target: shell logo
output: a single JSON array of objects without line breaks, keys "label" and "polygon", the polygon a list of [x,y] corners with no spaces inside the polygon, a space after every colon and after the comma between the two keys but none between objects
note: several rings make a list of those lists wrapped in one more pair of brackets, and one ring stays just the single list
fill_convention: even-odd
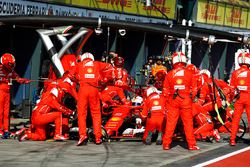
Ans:
[{"label": "shell logo", "polygon": [[182,84],[183,80],[181,79],[177,79],[176,82],[178,84]]},{"label": "shell logo", "polygon": [[112,120],[110,121],[115,121],[116,122],[122,119],[119,117],[114,117],[110,119]]},{"label": "shell logo", "polygon": [[244,85],[245,83],[245,81],[244,80],[240,80],[239,83],[240,85]]},{"label": "shell logo", "polygon": [[92,73],[93,71],[93,69],[92,68],[88,68],[87,71],[88,73]]},{"label": "shell logo", "polygon": [[156,100],[152,103],[155,105],[159,105],[159,101]]}]

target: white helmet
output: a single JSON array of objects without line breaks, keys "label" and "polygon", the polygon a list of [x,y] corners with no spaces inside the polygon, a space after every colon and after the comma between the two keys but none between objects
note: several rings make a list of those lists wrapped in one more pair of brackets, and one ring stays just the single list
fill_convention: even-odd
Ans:
[{"label": "white helmet", "polygon": [[88,58],[93,60],[94,62],[94,58],[93,54],[89,53],[90,52],[86,52],[81,55],[80,56],[80,61],[84,61],[83,60]]},{"label": "white helmet", "polygon": [[211,77],[211,75],[210,71],[206,69],[202,69],[201,71],[200,69],[200,74],[204,74],[208,76],[209,79]]},{"label": "white helmet", "polygon": [[157,89],[154,87],[149,87],[146,91],[146,93],[147,97],[151,95],[151,94],[156,92],[157,94]]},{"label": "white helmet", "polygon": [[132,101],[132,105],[135,106],[141,106],[142,102],[143,102],[143,98],[141,96],[137,96],[135,97],[130,101]]},{"label": "white helmet", "polygon": [[172,63],[173,65],[177,63],[187,63],[187,59],[184,53],[180,52],[175,52],[174,54],[173,52],[172,59]]},{"label": "white helmet", "polygon": [[238,57],[238,64],[245,64],[250,65],[250,53],[246,53],[248,52],[244,53],[240,53]]}]

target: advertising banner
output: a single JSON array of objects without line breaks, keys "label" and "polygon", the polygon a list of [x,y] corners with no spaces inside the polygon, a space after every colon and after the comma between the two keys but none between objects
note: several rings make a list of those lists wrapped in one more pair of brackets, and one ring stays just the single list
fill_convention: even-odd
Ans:
[{"label": "advertising banner", "polygon": [[248,12],[248,18],[249,18],[247,22],[247,28],[250,29],[250,12]]},{"label": "advertising banner", "polygon": [[250,11],[249,8],[248,8],[232,5],[232,3],[223,3],[210,1],[204,0],[199,0],[197,6],[197,16],[196,21],[200,23],[212,24],[217,25],[232,27],[239,28],[250,29],[249,21],[250,19],[249,15]]},{"label": "advertising banner", "polygon": [[43,3],[33,2],[28,1],[12,0],[0,0],[0,15],[48,15],[67,16],[84,16],[86,12],[87,11],[79,8],[77,8],[69,7],[56,5]]},{"label": "advertising banner", "polygon": [[[134,0],[50,0],[50,2],[59,3],[64,3],[68,5],[72,5],[82,7],[86,7],[92,9],[99,10],[103,10],[127,14],[139,15],[157,17],[164,18],[163,14],[167,16],[170,19],[175,19],[176,7],[176,0],[154,0],[150,1],[152,2],[151,6],[147,7],[143,2],[143,0],[142,1]],[[161,12],[158,11],[160,10]]]},{"label": "advertising banner", "polygon": [[222,2],[236,6],[238,6],[250,8],[250,2],[247,0],[216,0]]},{"label": "advertising banner", "polygon": [[224,8],[224,6],[220,4],[221,5],[217,5],[215,2],[207,3],[203,3],[199,1],[198,4],[197,18],[197,22],[212,24],[223,25],[225,13]]},{"label": "advertising banner", "polygon": [[248,17],[242,17],[247,15],[244,14],[244,11],[249,11],[246,9],[243,11],[240,7],[237,7],[229,5],[228,6],[226,9],[226,14],[225,25],[228,26],[234,27],[247,28],[246,26],[247,18]]},{"label": "advertising banner", "polygon": [[[94,10],[90,8],[75,7],[56,4],[54,3],[41,3],[41,1],[36,1],[30,2],[32,1],[12,0],[0,0],[0,16],[7,15],[44,15],[65,16],[90,17],[95,18],[104,18],[116,20],[120,20],[133,22],[144,23],[171,23],[171,21],[165,20],[167,19],[147,17],[138,15],[133,15],[117,13],[109,12],[103,10],[101,11]],[[64,3],[70,3],[66,0],[65,0]],[[47,0],[49,1],[51,2],[51,0]],[[42,2],[47,1],[45,0]]]},{"label": "advertising banner", "polygon": [[241,11],[240,27],[241,28],[247,28],[247,23],[248,21],[246,20],[250,20],[250,18],[248,18],[248,14],[249,12],[250,14],[250,12],[247,11],[249,10],[245,8],[244,7]]}]

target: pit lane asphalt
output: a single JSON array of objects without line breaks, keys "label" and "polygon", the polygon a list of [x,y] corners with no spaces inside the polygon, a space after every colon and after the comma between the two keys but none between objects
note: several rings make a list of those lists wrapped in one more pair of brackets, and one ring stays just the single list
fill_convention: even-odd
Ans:
[{"label": "pit lane asphalt", "polygon": [[233,147],[229,146],[227,142],[214,143],[204,142],[197,142],[201,149],[198,151],[187,151],[185,142],[181,141],[176,141],[172,143],[172,149],[167,151],[162,150],[162,146],[158,146],[154,143],[148,147],[139,141],[116,141],[106,142],[101,145],[97,145],[90,143],[86,146],[75,146],[78,141],[70,140],[65,142],[43,141],[27,141],[19,142],[13,139],[0,139],[0,166],[3,167],[58,167],[69,167],[67,166],[82,167],[108,167],[113,166],[118,167],[136,167],[140,166],[147,167],[170,166],[179,167],[192,166],[197,164],[242,148],[249,146],[249,143],[240,143]]}]

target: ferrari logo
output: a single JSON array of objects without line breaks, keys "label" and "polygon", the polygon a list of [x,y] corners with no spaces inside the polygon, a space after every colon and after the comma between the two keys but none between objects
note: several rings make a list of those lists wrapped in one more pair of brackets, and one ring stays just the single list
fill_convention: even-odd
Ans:
[{"label": "ferrari logo", "polygon": [[92,68],[88,68],[87,71],[88,73],[92,73],[93,71],[93,69]]},{"label": "ferrari logo", "polygon": [[156,100],[152,103],[155,105],[159,105],[159,101]]},{"label": "ferrari logo", "polygon": [[243,80],[241,80],[239,81],[240,85],[244,85],[245,83],[245,81]]},{"label": "ferrari logo", "polygon": [[183,80],[181,79],[177,79],[176,82],[178,84],[182,84]]}]

